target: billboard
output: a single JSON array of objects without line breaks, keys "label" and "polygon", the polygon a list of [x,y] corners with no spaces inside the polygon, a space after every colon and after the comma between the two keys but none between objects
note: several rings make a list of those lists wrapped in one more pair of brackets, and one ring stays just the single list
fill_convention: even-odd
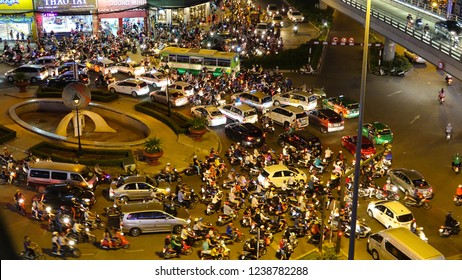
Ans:
[{"label": "billboard", "polygon": [[35,2],[36,10],[39,11],[49,12],[70,11],[90,11],[96,9],[96,0],[36,0]]},{"label": "billboard", "polygon": [[32,11],[33,9],[33,1],[31,0],[0,0],[0,11],[11,10],[28,10]]},{"label": "billboard", "polygon": [[98,11],[100,12],[104,12],[117,11],[129,9],[134,8],[145,5],[147,4],[147,0],[98,0]]}]

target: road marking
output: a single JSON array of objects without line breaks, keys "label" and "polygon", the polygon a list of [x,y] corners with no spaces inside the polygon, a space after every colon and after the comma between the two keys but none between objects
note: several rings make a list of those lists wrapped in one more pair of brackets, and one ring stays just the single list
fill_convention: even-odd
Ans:
[{"label": "road marking", "polygon": [[402,92],[400,89],[399,91],[393,92],[395,93],[388,94],[388,97],[398,94]]},{"label": "road marking", "polygon": [[409,123],[412,124],[417,120],[420,119],[420,114],[419,114],[417,115],[416,115],[412,121]]},{"label": "road marking", "polygon": [[137,252],[143,252],[146,250],[142,249],[138,249],[140,250],[130,250],[124,251],[128,253]]},{"label": "road marking", "polygon": [[92,256],[96,254],[94,253],[84,253],[86,254],[81,254],[81,256]]}]

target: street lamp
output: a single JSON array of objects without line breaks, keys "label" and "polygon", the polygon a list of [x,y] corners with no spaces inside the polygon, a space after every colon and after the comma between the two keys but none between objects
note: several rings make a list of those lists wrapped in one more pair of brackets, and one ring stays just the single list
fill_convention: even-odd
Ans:
[{"label": "street lamp", "polygon": [[167,63],[164,68],[164,70],[167,75],[167,83],[166,90],[167,100],[168,114],[167,112],[168,117],[171,117],[171,107],[169,89],[170,72],[171,71]]},{"label": "street lamp", "polygon": [[77,118],[76,117],[77,127],[78,145],[77,157],[80,157],[81,153],[82,155],[82,150],[80,136],[80,127],[79,110],[79,106],[81,101],[81,97],[76,93],[75,93],[72,99],[72,100],[74,104],[75,105]]}]

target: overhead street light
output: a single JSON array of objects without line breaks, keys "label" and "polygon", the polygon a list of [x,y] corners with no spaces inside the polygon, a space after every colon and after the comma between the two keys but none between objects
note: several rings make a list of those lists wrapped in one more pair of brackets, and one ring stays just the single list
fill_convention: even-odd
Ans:
[{"label": "overhead street light", "polygon": [[76,112],[77,131],[78,141],[78,146],[77,157],[81,157],[80,156],[82,153],[81,141],[80,136],[81,133],[80,128],[79,108],[79,106],[81,102],[81,97],[76,93],[75,93],[72,99],[73,102],[75,106]]}]

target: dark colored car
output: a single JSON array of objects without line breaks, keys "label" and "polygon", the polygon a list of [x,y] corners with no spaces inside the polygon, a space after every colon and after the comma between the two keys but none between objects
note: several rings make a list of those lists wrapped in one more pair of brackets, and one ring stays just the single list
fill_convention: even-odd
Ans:
[{"label": "dark colored car", "polygon": [[225,133],[227,137],[237,142],[241,143],[242,146],[248,147],[252,147],[259,146],[263,145],[265,141],[265,137],[262,130],[254,124],[250,123],[240,123],[236,122],[225,126]]},{"label": "dark colored car", "polygon": [[[361,155],[364,158],[368,158],[372,156],[376,153],[376,150],[371,140],[365,136],[362,136]],[[355,155],[356,151],[357,136],[343,136],[341,140],[341,143],[342,147],[346,148],[351,154]]]},{"label": "dark colored car", "polygon": [[309,125],[319,128],[322,133],[337,131],[344,129],[344,122],[342,117],[337,113],[330,109],[324,108],[317,110],[313,110],[308,113],[309,121]]},{"label": "dark colored car", "polygon": [[43,196],[43,202],[46,206],[50,206],[54,210],[59,208],[61,206],[69,206],[69,207],[82,205],[86,207],[92,207],[96,201],[95,196],[93,192],[82,188],[77,186],[65,185],[51,185],[47,186],[46,190]]},{"label": "dark colored car", "polygon": [[79,72],[79,79],[77,80],[75,79],[73,71],[68,71],[56,77],[51,77],[47,80],[47,84],[48,86],[57,87],[64,87],[71,83],[75,82],[79,82],[83,83],[87,85],[90,83],[88,74],[83,73]]},{"label": "dark colored car", "polygon": [[462,26],[458,21],[452,20],[447,20],[445,21],[440,21],[436,22],[434,27],[435,33],[436,34],[441,34],[449,40],[453,40],[458,41],[458,40],[462,35]]},{"label": "dark colored car", "polygon": [[278,139],[278,143],[282,146],[289,145],[299,150],[307,149],[312,151],[312,153],[315,157],[321,155],[322,149],[321,141],[314,135],[306,131],[302,130],[300,131],[296,131],[292,133],[290,132],[286,132],[279,135]]},{"label": "dark colored car", "polygon": [[[74,62],[65,62],[60,66],[58,68],[58,75],[64,74],[65,72],[74,70]],[[77,63],[77,67],[79,72],[83,72],[83,73],[87,74],[88,70],[87,66],[85,64]]]}]

